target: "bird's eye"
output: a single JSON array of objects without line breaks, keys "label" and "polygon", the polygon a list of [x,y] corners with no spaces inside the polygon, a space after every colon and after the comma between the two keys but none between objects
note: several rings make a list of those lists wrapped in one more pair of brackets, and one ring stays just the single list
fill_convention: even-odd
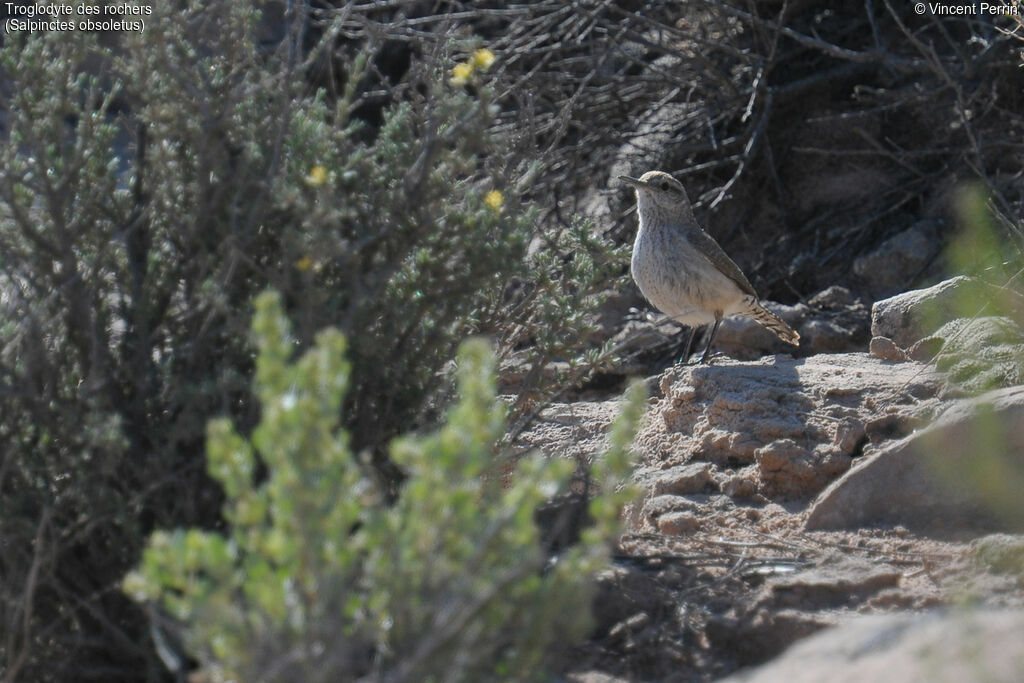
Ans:
[{"label": "bird's eye", "polygon": [[663,181],[661,184],[661,188],[663,191],[667,191],[671,189],[670,185],[667,181]]}]

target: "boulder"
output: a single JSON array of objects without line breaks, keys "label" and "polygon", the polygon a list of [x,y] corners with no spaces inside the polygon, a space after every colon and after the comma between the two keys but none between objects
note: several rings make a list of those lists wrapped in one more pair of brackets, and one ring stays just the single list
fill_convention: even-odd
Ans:
[{"label": "boulder", "polygon": [[1024,529],[1024,502],[1018,494],[1024,485],[1024,387],[1019,386],[992,391],[976,398],[956,400],[930,425],[894,442],[885,443],[864,456],[856,466],[830,485],[811,506],[805,525],[807,529],[840,529],[882,524],[946,532],[955,527],[1002,529]]},{"label": "boulder", "polygon": [[871,336],[889,337],[898,347],[906,349],[922,339],[931,335],[951,321],[962,318],[977,318],[985,316],[1006,316],[1020,325],[1024,325],[1024,296],[1007,287],[997,287],[973,278],[957,276],[928,288],[908,291],[874,303],[871,316]]},{"label": "boulder", "polygon": [[908,291],[874,303],[871,316],[871,333],[873,337],[888,337],[899,347],[906,348],[936,330],[946,322],[965,315],[962,302],[971,280],[963,276],[958,276],[928,288]]},{"label": "boulder", "polygon": [[[721,490],[724,483],[731,482],[725,492],[748,498],[754,493],[749,484],[755,481],[758,494],[777,500],[809,499],[849,468],[852,461],[871,439],[899,438],[918,412],[934,407],[941,382],[931,368],[911,362],[889,363],[863,353],[816,355],[802,360],[776,355],[745,363],[718,358],[710,365],[675,366],[661,376],[661,397],[653,402],[635,443],[645,466],[638,475],[660,493],[666,493],[675,479]],[[695,472],[709,472],[714,485]],[[882,416],[887,423],[868,428]]]},{"label": "boulder", "polygon": [[945,373],[951,382],[965,392],[972,394],[978,394],[984,391],[1024,383],[1024,330],[1011,318],[1004,316],[985,316],[971,319],[960,318],[950,321],[929,337],[918,342],[915,346],[922,345],[933,339],[941,342],[941,347],[934,359],[937,369]]},{"label": "boulder", "polygon": [[1024,643],[1019,636],[1024,630],[1024,610],[983,609],[979,610],[862,616],[820,632],[796,644],[775,660],[755,669],[740,672],[724,680],[729,683],[817,683],[821,681],[836,683],[859,683],[866,681],[951,683],[964,681],[1017,682],[1024,676]]}]

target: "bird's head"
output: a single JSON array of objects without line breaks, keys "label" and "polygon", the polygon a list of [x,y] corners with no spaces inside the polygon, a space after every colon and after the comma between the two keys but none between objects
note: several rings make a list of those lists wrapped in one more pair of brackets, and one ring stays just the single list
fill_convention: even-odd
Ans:
[{"label": "bird's head", "polygon": [[645,209],[656,207],[671,213],[690,211],[690,203],[687,195],[681,183],[669,174],[661,171],[650,171],[637,178],[623,175],[618,178],[636,190],[638,208],[642,213]]}]

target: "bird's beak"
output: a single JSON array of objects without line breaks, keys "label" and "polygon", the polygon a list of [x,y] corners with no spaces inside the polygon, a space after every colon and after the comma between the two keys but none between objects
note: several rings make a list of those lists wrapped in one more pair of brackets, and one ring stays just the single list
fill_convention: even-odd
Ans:
[{"label": "bird's beak", "polygon": [[619,175],[618,179],[630,185],[635,188],[642,188],[646,186],[645,182],[639,179],[624,175]]}]

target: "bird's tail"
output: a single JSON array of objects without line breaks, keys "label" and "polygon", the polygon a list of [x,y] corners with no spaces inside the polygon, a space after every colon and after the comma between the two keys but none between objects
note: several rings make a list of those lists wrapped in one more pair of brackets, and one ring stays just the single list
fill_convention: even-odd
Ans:
[{"label": "bird's tail", "polygon": [[799,334],[790,327],[786,322],[754,300],[750,300],[748,310],[742,312],[753,319],[772,332],[780,339],[785,342],[799,347]]}]

